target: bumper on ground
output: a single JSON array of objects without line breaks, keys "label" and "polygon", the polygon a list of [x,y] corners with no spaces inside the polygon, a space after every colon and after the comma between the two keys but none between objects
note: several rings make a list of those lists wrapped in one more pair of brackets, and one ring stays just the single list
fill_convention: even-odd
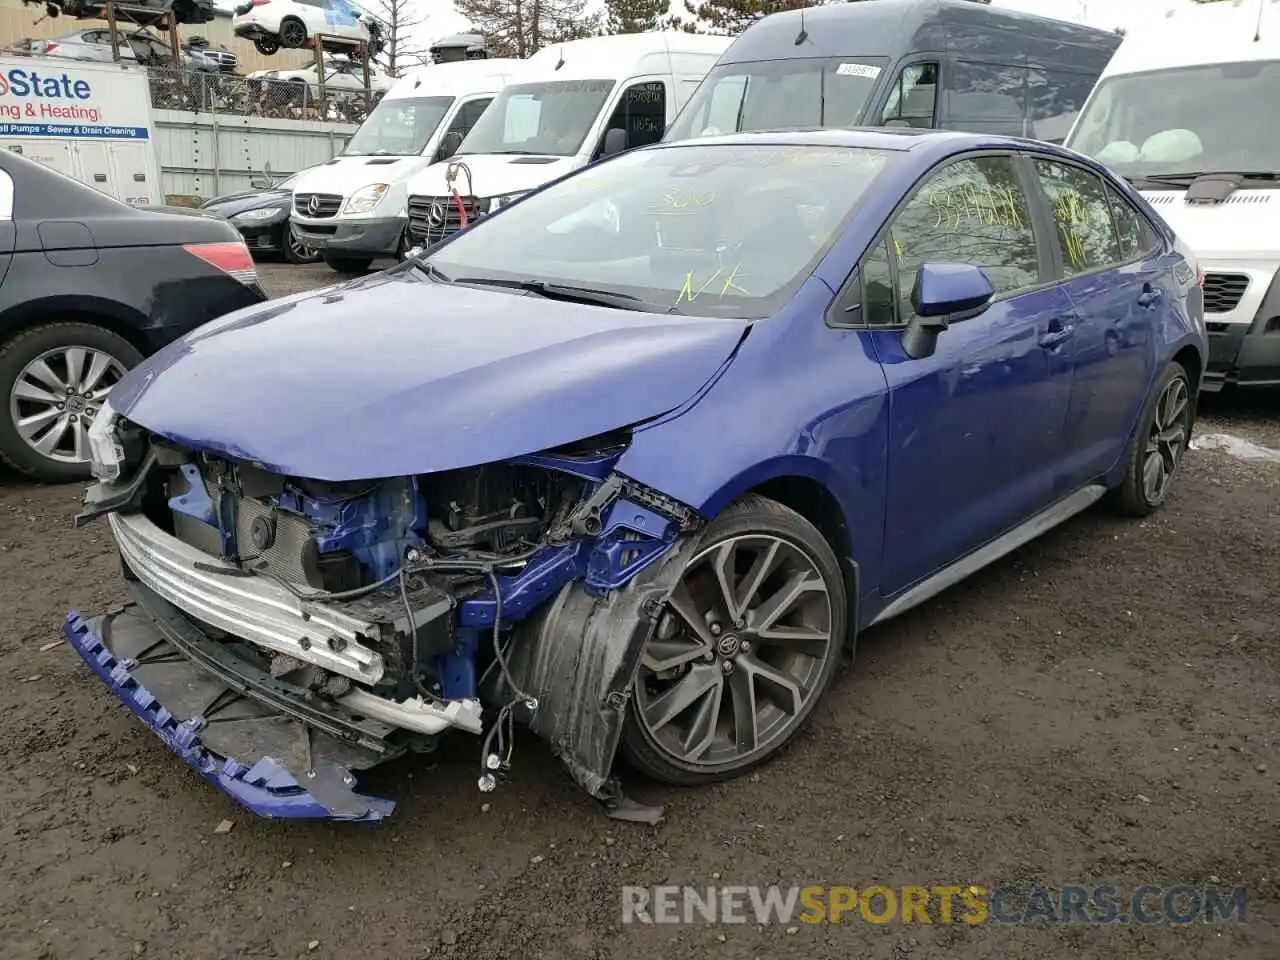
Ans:
[{"label": "bumper on ground", "polygon": [[317,818],[356,821],[380,821],[393,813],[394,801],[357,794],[351,768],[378,761],[378,751],[335,739],[243,696],[239,690],[178,655],[157,621],[141,608],[132,606],[119,613],[88,620],[73,612],[67,616],[63,629],[69,644],[111,691],[167,746],[207,780],[256,814],[271,818]]},{"label": "bumper on ground", "polygon": [[394,256],[399,248],[407,225],[407,218],[393,218],[366,220],[341,220],[336,218],[328,222],[305,222],[294,219],[291,223],[292,231],[310,247],[342,255],[373,258]]},{"label": "bumper on ground", "polygon": [[1280,318],[1261,317],[1252,324],[1221,324],[1209,323],[1209,360],[1205,376],[1204,389],[1211,391],[1217,390],[1228,384],[1247,386],[1280,386]]}]

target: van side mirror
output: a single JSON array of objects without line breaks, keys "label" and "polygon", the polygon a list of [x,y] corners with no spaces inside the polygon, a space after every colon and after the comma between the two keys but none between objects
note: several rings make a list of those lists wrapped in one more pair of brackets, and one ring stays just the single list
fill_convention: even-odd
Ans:
[{"label": "van side mirror", "polygon": [[994,294],[992,284],[983,270],[970,264],[934,262],[923,264],[919,269],[912,289],[911,300],[914,315],[903,335],[903,350],[910,358],[920,359],[934,354],[938,335],[953,323],[976,317],[986,310]]},{"label": "van side mirror", "polygon": [[602,157],[612,156],[624,152],[627,147],[627,132],[620,128],[611,128],[606,131],[601,152]]},{"label": "van side mirror", "polygon": [[441,144],[438,151],[438,160],[446,160],[455,154],[460,147],[463,140],[463,135],[457,131],[449,131],[442,138]]}]

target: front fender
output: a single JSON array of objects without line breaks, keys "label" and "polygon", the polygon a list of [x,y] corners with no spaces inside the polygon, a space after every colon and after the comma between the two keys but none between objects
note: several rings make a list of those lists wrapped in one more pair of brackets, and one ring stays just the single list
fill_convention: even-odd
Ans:
[{"label": "front fender", "polygon": [[[580,581],[567,585],[536,617],[518,626],[509,661],[511,677],[520,690],[538,700],[528,724],[533,732],[548,742],[576,781],[596,798],[611,804],[622,799],[610,774],[642,653],[655,628],[657,619],[697,547],[698,534],[686,536],[623,588],[598,597],[591,595]],[[485,693],[490,702],[509,702],[515,694],[498,679],[496,688]]]}]

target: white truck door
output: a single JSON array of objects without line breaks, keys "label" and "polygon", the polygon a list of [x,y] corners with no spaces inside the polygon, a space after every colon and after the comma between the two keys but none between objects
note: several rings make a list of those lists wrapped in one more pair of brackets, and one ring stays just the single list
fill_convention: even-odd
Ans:
[{"label": "white truck door", "polygon": [[101,140],[86,139],[72,141],[74,154],[79,169],[75,175],[77,179],[110,196],[119,198],[118,185],[113,177],[108,152],[108,142]]},{"label": "white truck door", "polygon": [[63,138],[35,138],[22,136],[15,138],[0,138],[0,149],[10,150],[34,161],[41,163],[66,175],[78,179],[71,141]]},{"label": "white truck door", "polygon": [[149,168],[153,148],[149,142],[111,142],[107,144],[110,161],[112,180],[116,186],[116,197],[133,206],[146,206],[158,202],[159,184],[151,181],[152,172]]}]

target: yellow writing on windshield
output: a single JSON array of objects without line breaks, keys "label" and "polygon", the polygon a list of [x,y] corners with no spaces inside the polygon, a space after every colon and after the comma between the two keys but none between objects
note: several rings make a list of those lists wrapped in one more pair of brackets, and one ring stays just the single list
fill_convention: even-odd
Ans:
[{"label": "yellow writing on windshield", "polygon": [[732,293],[743,296],[752,296],[739,282],[742,276],[743,263],[741,261],[728,272],[721,266],[699,286],[696,282],[694,271],[688,271],[678,293],[675,306],[685,301],[692,302],[719,283],[720,287],[718,296],[722,297]]},{"label": "yellow writing on windshield", "polygon": [[712,190],[697,191],[679,187],[673,187],[666,190],[661,198],[648,206],[651,211],[660,214],[688,214],[709,206],[716,200],[716,191]]},{"label": "yellow writing on windshield", "polygon": [[1022,229],[1024,225],[1017,198],[1010,187],[992,187],[989,183],[981,186],[971,183],[960,186],[932,190],[925,201],[936,215],[934,228],[949,227],[955,229],[968,225],[999,226],[1014,229]]}]

